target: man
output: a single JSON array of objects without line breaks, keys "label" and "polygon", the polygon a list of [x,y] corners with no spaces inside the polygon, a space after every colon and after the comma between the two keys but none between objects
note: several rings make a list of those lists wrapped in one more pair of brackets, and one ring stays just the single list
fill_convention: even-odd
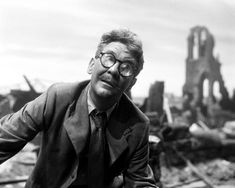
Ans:
[{"label": "man", "polygon": [[[28,142],[35,137],[37,133],[42,132],[42,140],[38,159],[34,169],[26,184],[27,188],[52,188],[113,187],[123,187],[127,188],[136,187],[156,187],[151,170],[148,165],[148,119],[131,101],[123,92],[130,90],[135,83],[136,78],[143,66],[143,57],[142,44],[137,35],[128,30],[122,29],[118,29],[104,34],[101,39],[95,57],[91,59],[88,68],[88,73],[91,74],[91,80],[73,84],[56,84],[52,86],[43,94],[33,101],[28,103],[19,111],[14,114],[7,115],[1,119],[0,134],[0,164],[18,152]],[[96,120],[95,115],[100,116],[100,123]]]}]

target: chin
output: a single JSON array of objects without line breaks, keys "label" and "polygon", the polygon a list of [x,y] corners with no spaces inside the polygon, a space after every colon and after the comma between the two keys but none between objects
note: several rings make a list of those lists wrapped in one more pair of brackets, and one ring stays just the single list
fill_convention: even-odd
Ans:
[{"label": "chin", "polygon": [[104,88],[99,88],[97,92],[97,95],[103,98],[109,98],[113,96],[115,96],[115,92],[108,90]]},{"label": "chin", "polygon": [[112,89],[104,88],[106,87],[100,87],[102,88],[98,88],[96,94],[100,97],[106,99],[104,98],[109,99],[118,99],[121,94],[116,90]]}]

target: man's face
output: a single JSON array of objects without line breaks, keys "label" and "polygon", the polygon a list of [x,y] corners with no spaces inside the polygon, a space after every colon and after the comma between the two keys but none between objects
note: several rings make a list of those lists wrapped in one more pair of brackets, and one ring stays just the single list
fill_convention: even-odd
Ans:
[{"label": "man's face", "polygon": [[[100,58],[94,58],[90,63],[88,69],[88,73],[91,74],[91,92],[95,95],[99,97],[106,98],[111,98],[117,100],[119,99],[123,92],[132,87],[135,83],[136,79],[134,75],[133,75],[129,77],[124,77],[119,74],[118,68],[121,62],[117,61],[112,67],[108,68],[103,67],[103,66],[100,61]],[[105,46],[102,51],[104,53],[109,53],[113,54],[116,58],[117,59],[121,61],[129,61],[136,65],[136,61],[135,60],[130,54],[126,46],[126,45],[123,44],[119,42],[112,42]]]}]

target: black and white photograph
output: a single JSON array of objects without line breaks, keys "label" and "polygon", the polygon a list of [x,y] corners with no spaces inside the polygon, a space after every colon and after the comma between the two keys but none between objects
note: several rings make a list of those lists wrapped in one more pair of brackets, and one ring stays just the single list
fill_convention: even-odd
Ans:
[{"label": "black and white photograph", "polygon": [[0,0],[0,188],[154,188],[235,188],[235,20],[235,1],[230,0],[61,0]]}]

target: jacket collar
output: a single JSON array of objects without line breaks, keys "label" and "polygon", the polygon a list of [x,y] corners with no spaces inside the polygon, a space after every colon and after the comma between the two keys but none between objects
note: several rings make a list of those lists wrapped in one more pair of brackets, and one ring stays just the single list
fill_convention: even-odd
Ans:
[{"label": "jacket collar", "polygon": [[82,151],[87,143],[89,131],[89,119],[88,115],[87,98],[87,87],[84,88],[86,89],[81,88],[83,89],[80,95],[77,100],[78,101],[75,100],[69,107],[66,113],[65,121],[64,122],[64,126],[67,131],[69,137],[75,150],[77,155],[79,155]]}]

